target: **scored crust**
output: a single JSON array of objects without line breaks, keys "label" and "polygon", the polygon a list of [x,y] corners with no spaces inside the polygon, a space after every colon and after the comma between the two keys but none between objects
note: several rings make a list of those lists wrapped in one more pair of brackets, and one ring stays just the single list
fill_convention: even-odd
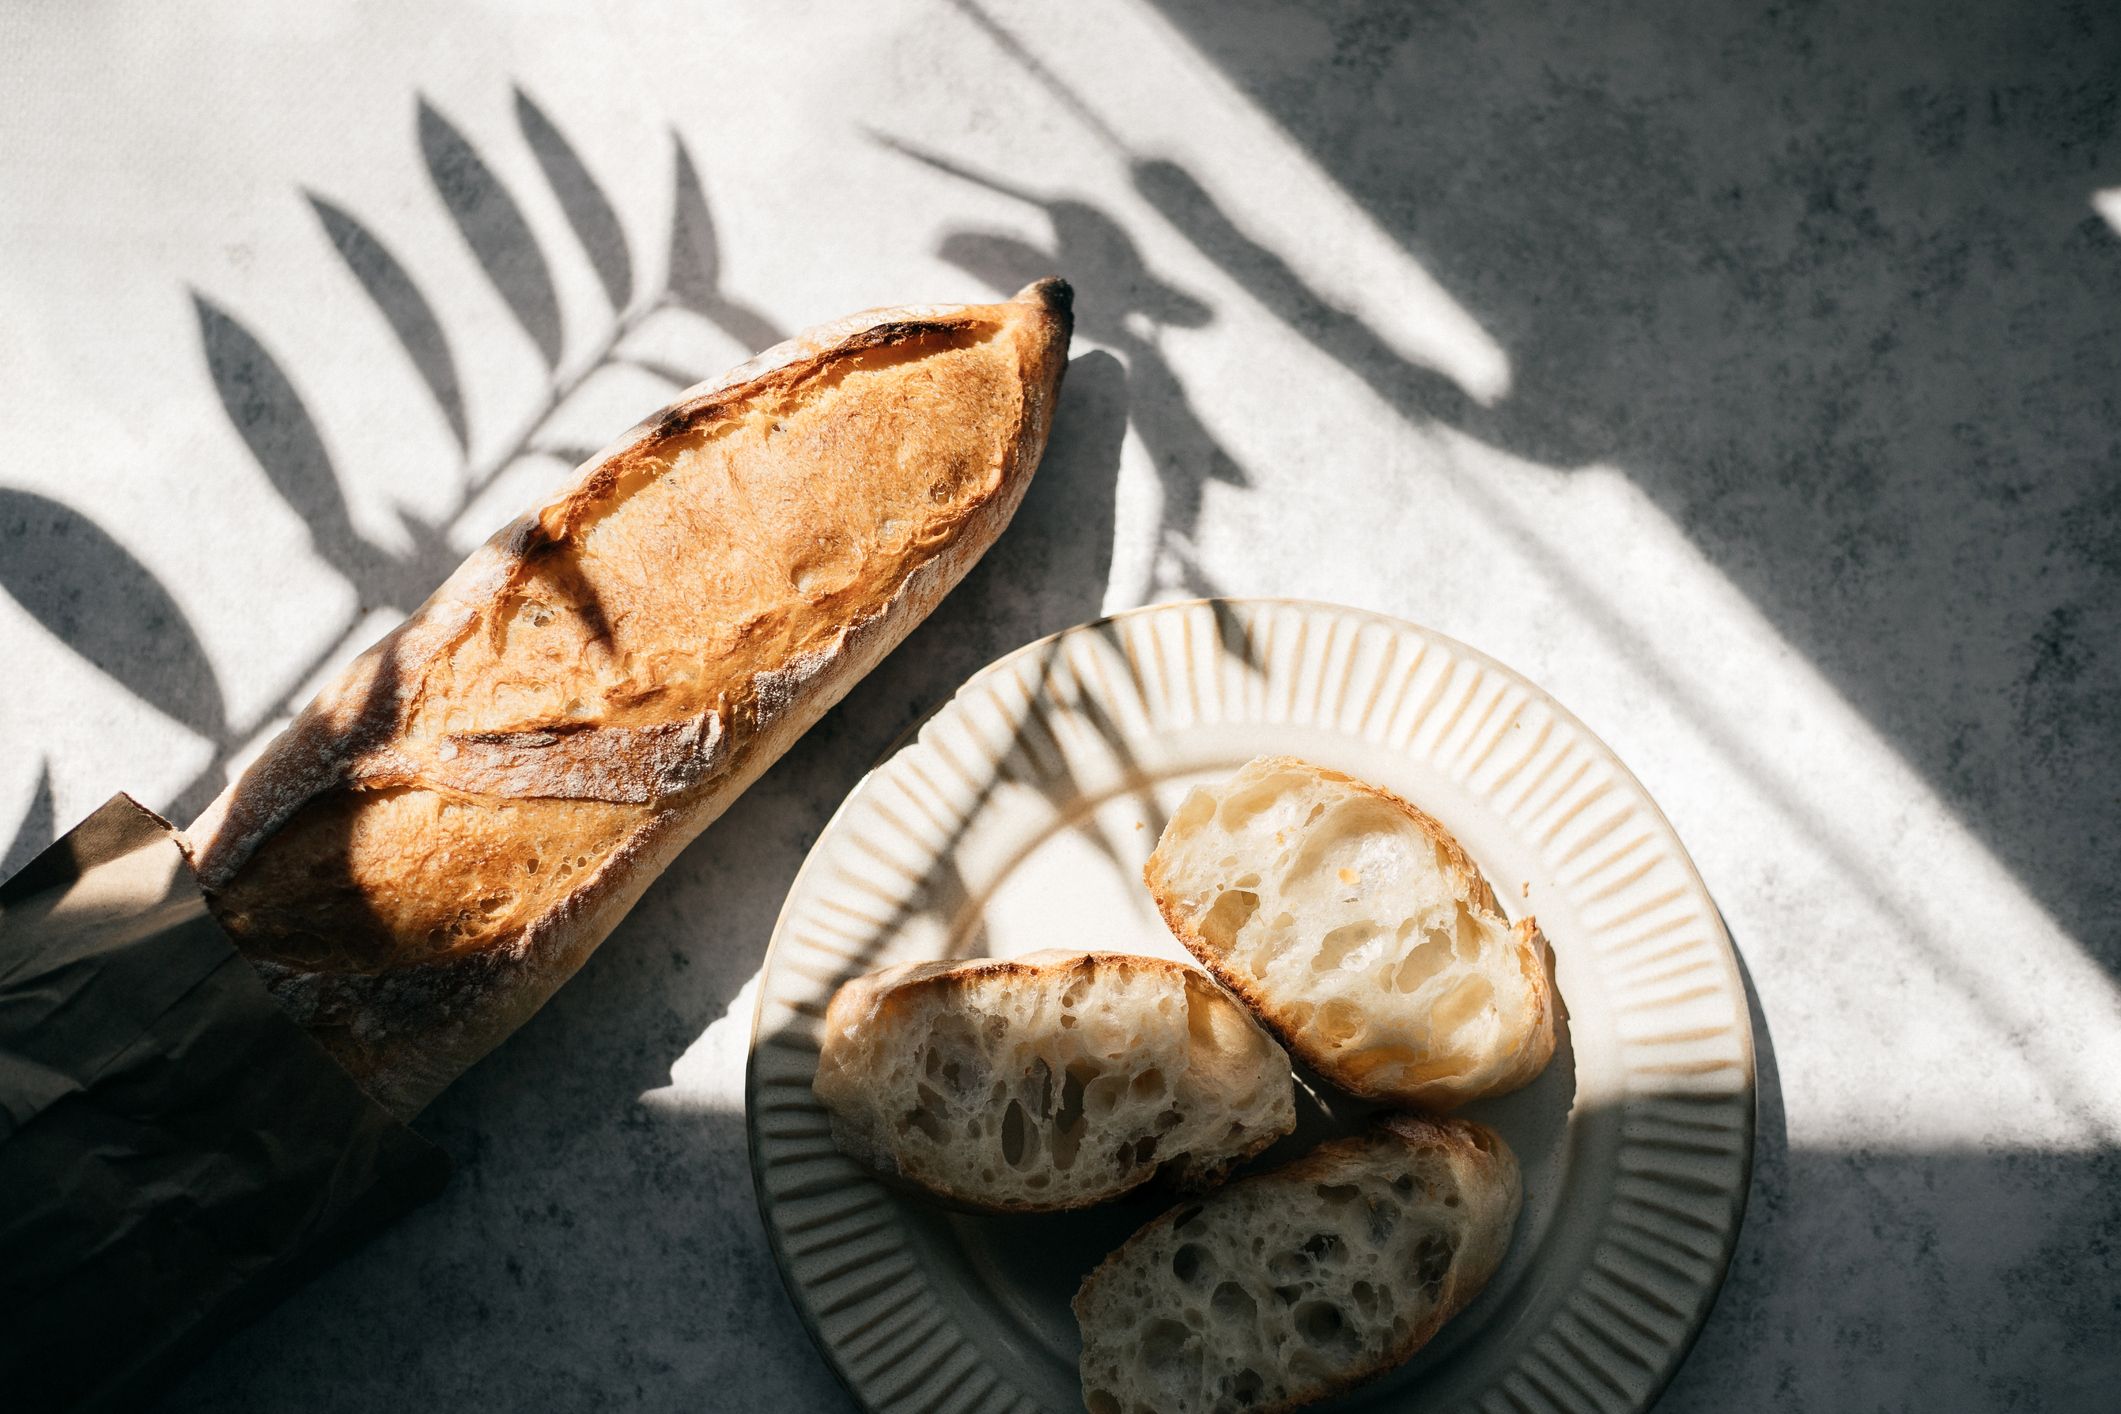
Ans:
[{"label": "scored crust", "polygon": [[188,846],[215,913],[284,1004],[379,1101],[409,1115],[534,1011],[580,965],[668,861],[937,604],[1008,522],[1041,455],[1065,365],[1072,297],[1064,282],[1047,279],[996,305],[884,308],[815,328],[692,390],[586,463],[556,496],[491,537],[408,619],[330,683],[189,828]]},{"label": "scored crust", "polygon": [[[1208,1186],[1294,1128],[1293,1080],[1285,1054],[1247,1012],[1199,969],[1158,957],[1046,949],[1014,958],[908,963],[849,980],[837,989],[827,1009],[815,1092],[831,1114],[837,1145],[874,1171],[968,1210],[994,1212],[1058,1212],[1105,1202],[1155,1177],[1184,1190]],[[1112,1135],[1082,1113],[1084,1083],[1094,1111],[1099,1089],[1147,1071],[1159,1079],[1157,1094],[1108,1092],[1123,1109],[1164,1108],[1171,1128],[1128,1132],[1149,1151],[1115,1162],[1106,1151]],[[938,1089],[925,1100],[947,1111],[967,1111],[982,1127],[979,1135],[925,1145],[908,1125],[924,1060]],[[1021,1090],[1029,1134],[1019,1170],[980,1176],[1002,1139],[989,1111]],[[1065,1115],[1070,1082],[1075,1087],[1081,1162],[1062,1165],[1048,1148],[1056,1094]],[[1094,1054],[1118,1029],[1135,1030],[1113,1014],[1129,1004],[1148,1028],[1118,1055]],[[986,1064],[997,1049],[1032,1057],[1024,1075]],[[940,1060],[962,1055],[975,1073],[959,1077]],[[953,1077],[965,1092],[954,1104],[948,1096]]]},{"label": "scored crust", "polygon": [[[1389,790],[1295,757],[1271,756],[1255,758],[1230,779],[1211,788],[1197,788],[1174,815],[1143,871],[1144,880],[1171,934],[1296,1055],[1339,1087],[1364,1098],[1445,1111],[1472,1099],[1516,1089],[1536,1078],[1551,1058],[1556,1042],[1557,1003],[1548,942],[1531,916],[1508,926],[1491,886],[1454,837],[1433,817]],[[1213,913],[1212,901],[1188,896],[1188,882],[1175,877],[1189,813],[1200,799],[1222,806],[1221,791],[1233,794],[1282,774],[1299,776],[1381,804],[1425,838],[1461,906],[1489,933],[1507,929],[1508,967],[1520,981],[1516,1007],[1498,1006],[1495,1042],[1477,1058],[1455,1053],[1404,1062],[1405,1044],[1344,1047],[1318,1024],[1325,1010],[1232,962],[1223,947],[1202,932]],[[1351,1026],[1377,1022],[1391,998],[1373,993],[1371,1005],[1344,1019]]]}]

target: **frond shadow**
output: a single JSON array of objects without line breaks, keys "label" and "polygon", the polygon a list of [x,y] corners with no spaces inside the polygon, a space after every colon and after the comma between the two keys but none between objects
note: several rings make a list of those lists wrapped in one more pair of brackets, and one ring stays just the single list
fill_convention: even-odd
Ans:
[{"label": "frond shadow", "polygon": [[418,103],[418,138],[433,186],[491,284],[536,346],[548,368],[556,369],[561,359],[564,338],[557,292],[545,257],[515,199],[479,154],[474,145],[423,96]]},{"label": "frond shadow", "polygon": [[717,233],[699,173],[681,136],[673,130],[674,162],[674,204],[668,260],[668,296],[675,303],[703,315],[748,348],[762,349],[782,337],[767,318],[723,288]]},{"label": "frond shadow", "polygon": [[446,336],[433,309],[407,270],[374,233],[351,213],[312,191],[305,195],[339,255],[380,312],[448,422],[459,448],[469,450],[470,435],[463,391]]},{"label": "frond shadow", "polygon": [[384,555],[356,530],[338,477],[310,411],[279,363],[239,320],[196,291],[192,295],[207,369],[223,409],[278,495],[306,526],[315,552],[344,577],[358,584],[384,565]]},{"label": "frond shadow", "polygon": [[9,878],[56,838],[56,816],[49,759],[41,762],[37,781],[30,801],[5,850],[0,852],[0,879]]},{"label": "frond shadow", "polygon": [[28,491],[0,487],[0,585],[42,626],[118,684],[198,734],[226,748],[233,738],[219,679],[191,621],[156,575],[113,537],[83,515],[58,502]]},{"label": "frond shadow", "polygon": [[418,382],[439,408],[460,454],[455,496],[442,515],[428,518],[397,509],[402,546],[384,546],[357,526],[345,478],[298,384],[258,334],[206,292],[192,291],[205,368],[217,400],[278,499],[302,521],[319,560],[354,590],[355,610],[335,637],[309,661],[288,665],[285,694],[251,722],[229,723],[220,686],[196,633],[166,588],[115,540],[76,511],[31,493],[0,489],[0,583],[32,616],[115,682],[214,743],[212,759],[165,802],[174,817],[189,820],[217,793],[242,742],[296,709],[300,687],[359,646],[350,639],[370,610],[412,611],[461,561],[450,533],[481,491],[525,456],[585,461],[596,449],[552,440],[553,422],[579,388],[609,369],[634,366],[682,389],[707,371],[628,351],[626,342],[653,320],[686,309],[749,350],[779,342],[775,323],[725,287],[704,183],[674,130],[668,270],[643,291],[618,212],[560,128],[527,92],[516,90],[516,124],[613,309],[576,360],[562,364],[565,335],[550,261],[513,194],[472,140],[424,97],[416,102],[416,142],[437,196],[495,291],[550,372],[544,388],[520,422],[481,437],[470,416],[453,341],[425,290],[379,232],[344,205],[312,191],[303,192],[333,250],[376,309]]},{"label": "frond shadow", "polygon": [[959,230],[946,233],[939,246],[940,256],[1002,293],[1020,287],[1046,269],[1094,273],[1096,288],[1075,306],[1079,330],[1118,355],[1128,372],[1130,423],[1148,453],[1162,493],[1149,598],[1172,594],[1215,598],[1224,592],[1203,567],[1196,543],[1206,485],[1212,482],[1240,489],[1251,485],[1251,478],[1204,423],[1158,341],[1163,330],[1204,327],[1214,316],[1208,304],[1153,272],[1127,229],[1096,205],[1070,197],[1040,193],[890,136],[871,134],[879,144],[963,182],[1028,205],[1046,217],[1052,239],[1044,247],[995,231]]},{"label": "frond shadow", "polygon": [[620,221],[603,191],[554,122],[519,86],[515,91],[516,114],[523,137],[537,159],[560,206],[577,235],[614,311],[623,311],[632,299],[634,278],[630,250]]}]

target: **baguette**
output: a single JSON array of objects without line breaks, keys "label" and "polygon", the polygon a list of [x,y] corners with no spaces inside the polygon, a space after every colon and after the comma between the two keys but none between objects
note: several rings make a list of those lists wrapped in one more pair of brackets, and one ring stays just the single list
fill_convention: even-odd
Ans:
[{"label": "baguette", "polygon": [[1085,1279],[1073,1304],[1082,1332],[1081,1376],[1089,1414],[1178,1414],[1289,1410],[1365,1383],[1404,1362],[1481,1291],[1502,1261],[1521,1205],[1519,1165],[1498,1134],[1472,1122],[1395,1115],[1364,1135],[1329,1142],[1284,1168],[1238,1181],[1149,1222]]},{"label": "baguette", "polygon": [[1145,869],[1145,880],[1173,934],[1317,1072],[1354,1095],[1439,1110],[1523,1086],[1542,1071],[1555,1049],[1555,1005],[1545,940],[1531,917],[1510,926],[1487,882],[1442,824],[1391,793],[1292,757],[1262,757],[1217,786],[1194,789],[1169,821]]},{"label": "baguette", "polygon": [[1180,1187],[1201,1188],[1294,1128],[1293,1081],[1287,1057],[1246,1012],[1196,969],[1152,957],[1048,951],[1013,959],[910,964],[850,981],[831,1000],[815,1092],[831,1114],[834,1139],[852,1158],[959,1204],[989,1211],[1060,1211],[1112,1199],[1160,1174]]},{"label": "baguette", "polygon": [[325,688],[188,830],[188,846],[214,912],[284,1005],[369,1092],[407,1117],[529,1016],[573,973],[674,855],[929,612],[1008,522],[1044,449],[1071,327],[1069,287],[1047,279],[1002,304],[884,308],[814,329],[691,391],[590,461],[550,501],[496,533],[410,617]]}]

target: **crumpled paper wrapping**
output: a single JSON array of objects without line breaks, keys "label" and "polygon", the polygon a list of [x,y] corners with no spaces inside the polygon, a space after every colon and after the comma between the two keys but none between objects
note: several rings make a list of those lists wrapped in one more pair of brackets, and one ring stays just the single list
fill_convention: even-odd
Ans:
[{"label": "crumpled paper wrapping", "polygon": [[117,795],[0,888],[0,1407],[13,1410],[136,1408],[152,1399],[186,1362],[332,1258],[444,1186],[448,1158],[376,1105],[280,1010],[209,912],[170,825],[126,796]]}]

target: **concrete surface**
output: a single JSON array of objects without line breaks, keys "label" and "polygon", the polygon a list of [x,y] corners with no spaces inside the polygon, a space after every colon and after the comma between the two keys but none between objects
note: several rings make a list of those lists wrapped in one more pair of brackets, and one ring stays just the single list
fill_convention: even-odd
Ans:
[{"label": "concrete surface", "polygon": [[1080,342],[1052,452],[1016,528],[942,611],[676,865],[574,984],[422,1122],[462,1163],[451,1190],[208,1359],[163,1409],[834,1409],[844,1400],[791,1317],[757,1229],[743,1153],[740,1086],[752,977],[782,894],[822,822],[885,742],[974,667],[1029,638],[1114,607],[1202,591],[1323,597],[1404,615],[1470,641],[1542,682],[1617,748],[1671,815],[1720,902],[1758,991],[1763,1090],[1757,1187],[1728,1288],[1662,1409],[2112,1409],[2121,1380],[2121,915],[2115,875],[2121,823],[2121,479],[2116,457],[2121,281],[2121,28],[2110,6],[1710,5],[1234,8],[1190,0],[982,7],[977,6],[21,6],[0,11],[1,658],[9,667],[0,820],[10,866],[119,787],[185,817],[330,666],[368,641],[573,455],[779,332],[874,303],[980,295],[1056,269],[1079,288]]}]

